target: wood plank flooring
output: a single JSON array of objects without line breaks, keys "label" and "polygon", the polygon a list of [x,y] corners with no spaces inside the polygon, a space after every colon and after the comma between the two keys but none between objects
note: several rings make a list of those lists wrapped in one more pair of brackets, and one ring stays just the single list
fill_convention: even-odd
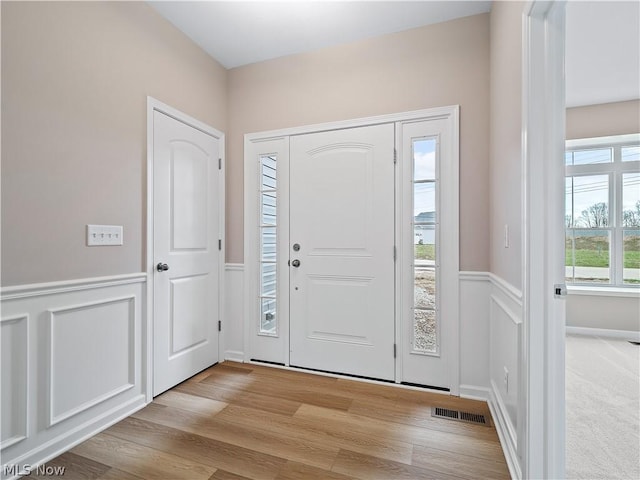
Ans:
[{"label": "wood plank flooring", "polygon": [[288,480],[311,479],[345,480],[350,479],[509,479],[508,469],[494,428],[431,417],[431,406],[439,406],[491,416],[485,403],[438,394],[289,371],[254,365],[225,362],[204,371],[155,399],[152,404],[46,464],[66,467],[64,479],[159,479],[228,480],[261,479]]}]

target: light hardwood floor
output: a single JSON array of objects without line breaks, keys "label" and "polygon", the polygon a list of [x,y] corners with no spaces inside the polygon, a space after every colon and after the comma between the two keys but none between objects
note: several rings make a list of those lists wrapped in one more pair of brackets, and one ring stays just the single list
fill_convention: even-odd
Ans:
[{"label": "light hardwood floor", "polygon": [[486,403],[437,394],[247,364],[225,362],[208,369],[156,398],[152,404],[48,463],[66,467],[65,479],[192,479],[197,480],[284,479],[505,479],[510,477],[494,427],[431,418],[431,407],[436,406],[490,415]]}]

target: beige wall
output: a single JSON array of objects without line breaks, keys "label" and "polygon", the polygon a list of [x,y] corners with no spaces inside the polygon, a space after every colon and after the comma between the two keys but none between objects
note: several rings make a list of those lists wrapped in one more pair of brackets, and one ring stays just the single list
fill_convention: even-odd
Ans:
[{"label": "beige wall", "polygon": [[589,328],[632,331],[636,332],[640,331],[640,298],[612,296],[577,294],[570,292],[566,302],[566,326]]},{"label": "beige wall", "polygon": [[[145,215],[146,151],[146,96],[150,95],[226,132],[226,71],[144,2],[2,2],[2,286],[137,272],[143,269]],[[120,247],[85,247],[85,224],[123,224],[125,245]]]},{"label": "beige wall", "polygon": [[593,105],[580,107],[568,108],[566,116],[566,139],[588,138],[636,133],[640,133],[640,99],[630,101]]},{"label": "beige wall", "polygon": [[461,106],[460,204],[461,208],[460,231],[461,269],[486,271],[489,267],[488,206],[489,42],[489,17],[485,14],[308,53],[285,57],[229,70],[229,111],[227,189],[227,259],[231,262],[243,262],[243,134],[260,131],[456,104]]},{"label": "beige wall", "polygon": [[[524,6],[524,2],[493,2],[491,14],[491,124],[490,143],[491,185],[490,210],[491,242],[490,271],[505,280],[518,289],[522,288],[521,212],[522,205],[521,176],[522,80],[522,36],[521,19]],[[505,248],[505,225],[508,225],[510,239],[509,248]]]}]

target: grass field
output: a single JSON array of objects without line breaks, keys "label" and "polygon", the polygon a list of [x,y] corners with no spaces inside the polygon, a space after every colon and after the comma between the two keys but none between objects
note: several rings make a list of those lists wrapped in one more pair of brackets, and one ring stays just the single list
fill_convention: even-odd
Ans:
[{"label": "grass field", "polygon": [[435,260],[435,246],[430,244],[419,244],[415,246],[415,259],[422,260]]},{"label": "grass field", "polygon": [[[575,266],[590,267],[609,267],[609,250],[608,239],[605,237],[576,237],[575,242]],[[627,236],[624,242],[624,268],[640,268],[640,236]],[[566,248],[566,265],[570,267],[573,263],[571,239],[567,239],[565,244]]]}]

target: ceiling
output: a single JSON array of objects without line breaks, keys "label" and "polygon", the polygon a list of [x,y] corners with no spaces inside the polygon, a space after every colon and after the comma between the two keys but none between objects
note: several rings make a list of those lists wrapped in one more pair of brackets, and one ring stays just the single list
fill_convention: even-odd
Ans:
[{"label": "ceiling", "polygon": [[566,103],[568,107],[613,102],[640,98],[640,1],[614,2],[604,1],[588,2],[568,1],[566,13]]},{"label": "ceiling", "polygon": [[[150,1],[151,6],[183,32],[226,68],[233,68],[283,56],[305,52],[490,11],[491,1],[274,1]],[[617,2],[605,1],[568,1],[567,6],[566,78],[568,107],[640,98],[640,1]]]},{"label": "ceiling", "polygon": [[155,1],[149,2],[157,11],[182,31],[227,69],[275,58],[391,33],[490,11],[491,1],[298,1]]}]

